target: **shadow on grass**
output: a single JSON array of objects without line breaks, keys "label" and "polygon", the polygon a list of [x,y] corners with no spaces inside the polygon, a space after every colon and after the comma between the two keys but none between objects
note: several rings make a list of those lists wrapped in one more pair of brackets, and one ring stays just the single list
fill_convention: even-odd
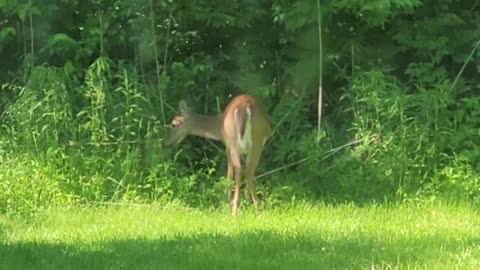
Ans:
[{"label": "shadow on grass", "polygon": [[443,268],[447,265],[454,266],[456,255],[467,249],[474,249],[479,243],[478,238],[467,242],[436,237],[389,242],[376,239],[360,237],[340,240],[325,240],[321,236],[296,234],[288,237],[270,232],[260,232],[229,236],[200,234],[189,237],[180,237],[172,239],[157,239],[151,240],[137,239],[71,244],[22,243],[18,244],[0,244],[0,269],[276,269],[345,269],[366,268],[374,266],[383,268],[396,267],[405,268],[416,266],[431,268]]}]

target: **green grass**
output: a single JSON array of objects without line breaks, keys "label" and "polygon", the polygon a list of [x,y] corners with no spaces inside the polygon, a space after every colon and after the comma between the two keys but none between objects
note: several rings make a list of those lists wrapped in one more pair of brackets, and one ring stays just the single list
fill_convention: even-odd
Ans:
[{"label": "green grass", "polygon": [[249,206],[242,208],[240,215],[233,219],[226,210],[194,210],[176,206],[161,207],[153,205],[144,207],[111,207],[58,209],[39,212],[30,219],[0,215],[0,269],[480,269],[480,215],[474,207],[437,205],[419,206],[367,206],[337,205],[301,206],[255,211]]}]

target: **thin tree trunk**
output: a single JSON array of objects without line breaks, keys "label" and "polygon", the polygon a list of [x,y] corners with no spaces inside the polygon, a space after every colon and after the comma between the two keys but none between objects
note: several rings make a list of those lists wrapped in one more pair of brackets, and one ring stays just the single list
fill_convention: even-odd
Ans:
[{"label": "thin tree trunk", "polygon": [[151,18],[151,25],[152,37],[153,41],[152,44],[154,51],[155,60],[156,68],[157,86],[159,87],[160,107],[162,119],[163,123],[166,123],[166,119],[165,114],[164,107],[163,92],[162,94],[163,89],[160,88],[161,82],[160,68],[159,55],[157,47],[157,38],[155,28],[155,24],[154,9],[153,2],[154,1],[150,0]]},{"label": "thin tree trunk", "polygon": [[34,64],[34,58],[35,60],[34,53],[34,40],[33,23],[32,5],[32,0],[29,0],[29,5],[30,7],[29,12],[30,30],[30,42],[31,56],[32,60],[31,65],[33,68]]},{"label": "thin tree trunk", "polygon": [[323,64],[322,51],[322,32],[321,13],[321,9],[320,0],[317,0],[317,14],[318,26],[319,48],[319,77],[318,94],[317,115],[317,143],[320,141],[321,137],[321,127],[322,107],[322,103],[323,103],[322,99],[323,93],[322,68]]}]

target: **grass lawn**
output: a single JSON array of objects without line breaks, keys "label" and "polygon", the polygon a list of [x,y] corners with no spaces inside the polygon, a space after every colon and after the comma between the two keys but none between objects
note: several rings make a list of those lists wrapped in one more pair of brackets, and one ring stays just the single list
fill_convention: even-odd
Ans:
[{"label": "grass lawn", "polygon": [[120,207],[76,208],[47,210],[37,213],[30,219],[0,215],[0,269],[230,269],[429,269],[480,269],[480,216],[478,210],[470,206],[424,205],[420,206],[367,206],[337,205],[299,206],[255,211],[249,206],[243,207],[238,217],[232,218],[227,210],[194,210],[176,206],[164,206],[152,205],[141,207],[126,206]]}]

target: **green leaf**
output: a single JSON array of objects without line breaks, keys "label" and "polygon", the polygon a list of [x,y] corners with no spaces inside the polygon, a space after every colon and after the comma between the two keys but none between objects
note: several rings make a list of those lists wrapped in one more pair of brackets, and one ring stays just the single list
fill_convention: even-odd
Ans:
[{"label": "green leaf", "polygon": [[20,5],[17,11],[17,13],[19,17],[22,21],[25,21],[25,19],[27,16],[30,10],[30,6],[26,4],[22,5]]},{"label": "green leaf", "polygon": [[15,36],[16,34],[16,30],[12,27],[6,27],[0,31],[0,42],[4,42],[9,36]]}]

